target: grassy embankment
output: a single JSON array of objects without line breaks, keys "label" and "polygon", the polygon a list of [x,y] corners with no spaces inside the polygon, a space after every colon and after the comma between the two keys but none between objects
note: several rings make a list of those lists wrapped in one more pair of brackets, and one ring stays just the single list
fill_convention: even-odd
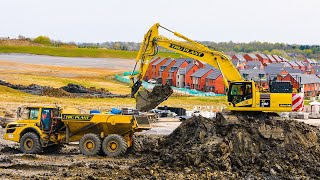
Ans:
[{"label": "grassy embankment", "polygon": [[[70,57],[83,57],[104,58],[119,58],[132,59],[136,57],[137,55],[137,51],[129,51],[113,50],[101,49],[79,48],[71,48],[61,47],[39,46],[6,46],[0,45],[0,53],[24,53],[28,54],[45,55],[53,56]],[[166,53],[160,52],[158,55],[162,57],[168,57],[177,58],[181,57],[181,55],[176,53]]]},{"label": "grassy embankment", "polygon": [[[59,87],[67,85],[69,83],[79,84],[88,87],[104,88],[115,94],[130,94],[130,88],[128,84],[123,83],[116,81],[113,77],[115,70],[111,69],[82,68],[76,67],[65,67],[41,65],[27,64],[1,61],[1,66],[6,67],[11,67],[7,69],[0,67],[0,79],[15,84],[19,84],[28,85],[33,83],[45,86]],[[62,98],[49,97],[32,95],[15,90],[6,87],[0,86],[0,111],[9,107],[13,110],[20,105],[47,105],[58,104],[64,107],[69,106],[88,110],[89,109],[99,109],[106,110],[115,107],[134,107],[135,103],[134,99],[130,98]],[[223,101],[223,97],[178,97],[172,96],[161,105],[176,106],[189,109],[193,109],[195,105],[206,106],[217,105],[221,105]]]}]

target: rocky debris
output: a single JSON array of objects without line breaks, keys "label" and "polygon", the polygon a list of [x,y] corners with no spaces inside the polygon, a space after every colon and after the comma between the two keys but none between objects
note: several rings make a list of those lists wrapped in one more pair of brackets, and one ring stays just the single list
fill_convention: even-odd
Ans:
[{"label": "rocky debris", "polygon": [[75,98],[75,97],[96,98],[104,98],[121,97],[119,98],[129,97],[129,95],[122,95],[114,94],[103,88],[99,89],[97,89],[93,87],[87,88],[83,86],[75,84],[69,84],[60,88],[55,88],[48,86],[44,86],[33,84],[26,86],[19,84],[17,85],[13,84],[0,80],[0,85],[9,87],[10,88],[18,90],[31,94],[44,96],[55,97],[70,97]]},{"label": "rocky debris", "polygon": [[145,112],[155,108],[157,106],[168,98],[173,92],[172,88],[167,84],[163,85],[159,85],[155,86],[151,92],[143,88],[139,91],[136,99],[136,109],[140,111]]},{"label": "rocky debris", "polygon": [[[292,120],[279,120],[272,118],[267,118],[262,121],[257,118],[238,117],[241,123],[232,123],[228,124],[222,123],[216,119],[209,119],[201,117],[194,117],[185,121],[171,134],[155,142],[154,149],[146,149],[152,154],[144,159],[138,167],[149,167],[152,172],[141,175],[140,177],[152,177],[156,174],[161,178],[171,176],[175,172],[183,172],[191,177],[214,178],[220,177],[241,178],[251,177],[258,178],[307,178],[316,179],[320,177],[320,143],[319,139],[320,133],[318,128],[303,123]],[[190,175],[191,171],[194,176]]]}]

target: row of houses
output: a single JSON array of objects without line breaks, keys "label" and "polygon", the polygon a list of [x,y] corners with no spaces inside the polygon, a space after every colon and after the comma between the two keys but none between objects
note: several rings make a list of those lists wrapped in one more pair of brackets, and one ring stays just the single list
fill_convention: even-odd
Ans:
[{"label": "row of houses", "polygon": [[[246,79],[255,81],[265,88],[268,88],[269,82],[271,80],[284,81],[291,81],[295,88],[299,88],[305,91],[306,95],[310,96],[314,96],[318,94],[318,89],[320,82],[319,75],[320,77],[320,67],[316,60],[311,59],[307,59],[303,61],[290,61],[277,55],[251,54],[240,55],[242,54],[237,54],[231,57],[233,63],[237,68],[242,76]],[[212,92],[219,94],[225,94],[225,89],[221,72],[208,64],[204,64],[197,60],[189,58],[184,58],[176,59],[155,57],[157,58],[152,59],[147,71],[145,78],[146,81],[153,79],[162,84],[168,83],[172,86],[194,89],[201,91]]]},{"label": "row of houses", "polygon": [[201,91],[207,91],[214,92],[218,94],[222,94],[225,93],[224,88],[222,76],[221,72],[213,67],[209,65],[205,65],[199,61],[189,58],[174,59],[168,58],[162,58],[158,57],[151,60],[146,74],[144,79],[147,81],[153,79],[162,84],[168,83],[169,85],[178,87],[182,88],[186,88],[195,89]]}]

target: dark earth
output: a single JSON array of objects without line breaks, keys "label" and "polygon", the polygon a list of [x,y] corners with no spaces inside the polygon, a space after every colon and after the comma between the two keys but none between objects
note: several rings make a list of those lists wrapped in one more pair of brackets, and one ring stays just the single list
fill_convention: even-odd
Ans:
[{"label": "dark earth", "polygon": [[31,94],[36,95],[55,97],[70,97],[74,98],[78,97],[91,98],[100,98],[125,97],[129,97],[129,95],[124,95],[114,94],[103,88],[97,89],[94,87],[87,88],[81,85],[73,84],[69,84],[65,86],[59,88],[55,88],[48,86],[40,86],[42,85],[33,84],[26,86],[19,84],[11,84],[11,83],[0,80],[0,85],[1,85],[14,89]]},{"label": "dark earth", "polygon": [[[135,154],[128,154],[124,157],[114,158],[99,156],[88,157],[79,154],[77,145],[66,145],[58,152],[36,155],[21,154],[16,143],[0,140],[0,179],[21,179],[25,178],[42,179],[158,179],[320,179],[320,156],[319,139],[320,131],[316,127],[292,120],[280,120],[276,118],[253,118],[246,116],[239,116],[237,122],[228,123],[219,119],[208,119],[200,116],[189,119],[185,121],[168,136],[141,134],[137,135],[141,150]],[[1,136],[4,130],[0,128]]]}]

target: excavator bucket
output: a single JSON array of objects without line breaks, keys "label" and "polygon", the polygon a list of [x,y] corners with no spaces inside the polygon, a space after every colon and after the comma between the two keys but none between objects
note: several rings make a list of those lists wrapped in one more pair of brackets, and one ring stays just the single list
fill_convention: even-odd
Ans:
[{"label": "excavator bucket", "polygon": [[140,111],[145,112],[155,108],[156,107],[161,103],[167,99],[173,92],[173,91],[169,84],[168,86],[167,84],[165,85],[159,85],[155,86],[151,92],[143,88],[139,88],[141,89],[137,92],[136,103],[136,109]]}]

